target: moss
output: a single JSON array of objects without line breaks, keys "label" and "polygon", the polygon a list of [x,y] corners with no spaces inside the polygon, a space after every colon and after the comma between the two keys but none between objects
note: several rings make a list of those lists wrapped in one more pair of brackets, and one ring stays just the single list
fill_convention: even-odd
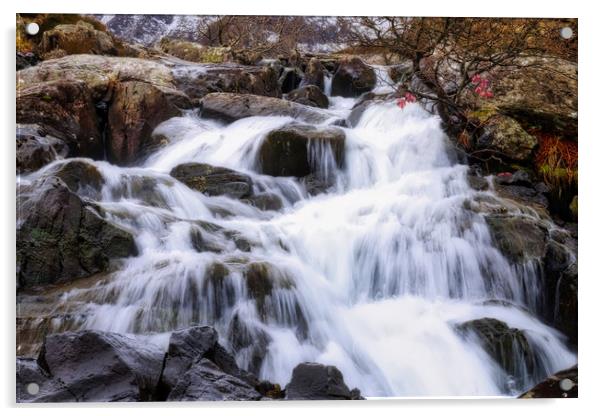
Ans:
[{"label": "moss", "polygon": [[572,200],[569,206],[571,213],[576,220],[578,217],[578,197],[579,196],[575,195]]}]

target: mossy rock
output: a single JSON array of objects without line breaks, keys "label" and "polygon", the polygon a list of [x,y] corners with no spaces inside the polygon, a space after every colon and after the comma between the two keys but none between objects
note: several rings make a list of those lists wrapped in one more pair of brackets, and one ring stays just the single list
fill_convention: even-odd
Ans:
[{"label": "mossy rock", "polygon": [[533,219],[527,217],[510,215],[497,215],[493,214],[485,217],[493,241],[496,246],[506,257],[512,264],[523,264],[531,260],[540,260],[544,258],[547,238],[547,231],[541,224]]}]

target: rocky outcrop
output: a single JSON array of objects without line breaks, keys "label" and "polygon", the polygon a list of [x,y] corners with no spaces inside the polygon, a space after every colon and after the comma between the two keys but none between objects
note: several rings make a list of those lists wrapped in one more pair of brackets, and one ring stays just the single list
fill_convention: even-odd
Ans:
[{"label": "rocky outcrop", "polygon": [[249,176],[227,168],[217,167],[211,165],[198,163],[187,163],[176,166],[170,173],[171,175],[191,188],[211,196],[226,195],[238,199],[251,196],[252,190],[252,182]]},{"label": "rocky outcrop", "polygon": [[[37,361],[40,369],[45,372],[44,393],[35,395],[31,401],[40,402],[73,401],[100,402],[117,401],[151,401],[156,394],[156,389],[160,379],[164,354],[162,348],[153,344],[145,337],[85,330],[87,331],[61,333],[47,336]],[[26,375],[21,373],[17,376],[24,382],[28,381]],[[19,397],[18,401],[30,401],[28,397]],[[48,388],[49,383],[54,389]]]},{"label": "rocky outcrop", "polygon": [[69,150],[64,141],[53,136],[39,126],[34,124],[18,124],[16,131],[16,166],[17,174],[32,172],[57,159],[66,157]]},{"label": "rocky outcrop", "polygon": [[507,160],[521,162],[525,162],[529,163],[532,159],[535,149],[538,144],[537,139],[525,131],[518,122],[511,118],[501,114],[495,114],[486,117],[482,123],[476,141],[476,148],[484,153],[488,152],[497,156],[501,156]]},{"label": "rocky outcrop", "polygon": [[301,121],[312,123],[322,123],[334,118],[330,113],[310,107],[281,99],[248,94],[220,93],[213,93],[205,96],[201,102],[201,116],[206,117],[213,118],[229,122],[235,121],[243,118],[257,116],[287,116],[295,118]]},{"label": "rocky outcrop", "polygon": [[[176,89],[171,71],[167,66],[150,60],[89,55],[73,55],[61,59],[46,61],[36,66],[20,71],[17,76],[17,123],[36,123],[47,129],[57,133],[57,137],[65,141],[70,149],[69,156],[83,156],[99,159],[104,158],[106,145],[107,157],[114,163],[128,165],[143,155],[154,127],[163,121],[179,113],[179,108],[187,108],[191,105],[189,99],[181,92]],[[103,134],[107,143],[103,143]]]},{"label": "rocky outcrop", "polygon": [[261,172],[273,176],[293,176],[302,177],[318,171],[319,167],[312,161],[312,148],[320,150],[319,147],[327,147],[331,153],[335,164],[340,167],[344,164],[345,134],[341,129],[334,127],[322,128],[306,125],[290,125],[270,132],[265,138],[259,150],[259,161]]},{"label": "rocky outcrop", "polygon": [[75,54],[118,55],[119,50],[112,36],[105,32],[96,30],[92,24],[82,21],[80,21],[75,24],[61,24],[56,26],[52,29],[44,32],[39,47],[40,54],[45,55],[52,53],[56,54],[56,50],[61,51],[68,55]]},{"label": "rocky outcrop", "polygon": [[231,61],[233,60],[233,55],[231,49],[227,47],[216,47],[201,45],[201,44],[180,39],[164,38],[159,42],[158,46],[160,50],[168,54],[184,60],[200,63],[221,63]]},{"label": "rocky outcrop", "polygon": [[318,87],[320,91],[324,91],[325,87],[324,78],[326,70],[318,58],[311,58],[309,61],[305,70],[303,78],[300,84],[300,87],[303,87],[312,85]]},{"label": "rocky outcrop", "polygon": [[328,97],[322,93],[319,87],[313,85],[309,85],[297,89],[292,91],[286,95],[286,99],[297,103],[313,107],[324,108],[328,108],[329,102]]},{"label": "rocky outcrop", "polygon": [[360,58],[354,57],[344,58],[339,62],[338,70],[334,73],[332,81],[332,96],[355,97],[360,96],[362,93],[370,91],[376,86],[376,75],[373,69],[364,63]]},{"label": "rocky outcrop", "polygon": [[164,58],[165,64],[173,69],[173,74],[176,87],[196,103],[206,95],[211,93],[226,92],[245,94],[251,94],[270,97],[281,97],[281,91],[278,80],[278,74],[272,67],[256,66],[250,66],[231,63],[217,64],[186,64],[181,62],[173,62]]},{"label": "rocky outcrop", "polygon": [[556,373],[538,384],[519,396],[520,399],[543,398],[578,398],[578,367],[575,366]]},{"label": "rocky outcrop", "polygon": [[286,400],[356,400],[361,399],[360,391],[356,389],[350,390],[345,383],[342,374],[336,367],[315,363],[304,363],[297,365],[294,369],[290,383],[286,385]]},{"label": "rocky outcrop", "polygon": [[19,188],[17,203],[18,222],[17,235],[17,282],[22,287],[51,283],[84,277],[108,269],[109,260],[138,254],[137,249],[131,234],[125,230],[105,220],[100,209],[94,205],[81,199],[58,177],[50,176],[36,181],[29,186],[23,186]]}]

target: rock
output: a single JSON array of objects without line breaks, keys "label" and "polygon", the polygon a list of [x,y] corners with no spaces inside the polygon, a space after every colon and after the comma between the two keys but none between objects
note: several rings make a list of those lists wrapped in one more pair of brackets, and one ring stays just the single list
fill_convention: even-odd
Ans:
[{"label": "rock", "polygon": [[303,87],[312,85],[318,87],[323,92],[325,87],[324,80],[325,69],[319,59],[315,58],[311,58],[308,63],[300,85],[300,87]]},{"label": "rock", "polygon": [[572,220],[577,221],[578,217],[578,197],[576,194],[571,201],[569,208],[572,216]]},{"label": "rock", "polygon": [[545,228],[538,222],[528,217],[520,216],[495,214],[486,216],[485,219],[489,228],[493,242],[511,263],[518,264],[522,264],[531,260],[540,260],[544,257],[547,238],[547,233]]},{"label": "rock", "polygon": [[568,369],[558,372],[544,380],[518,397],[523,399],[540,398],[578,398],[578,366],[575,366]]},{"label": "rock", "polygon": [[231,401],[238,400],[248,401],[261,399],[262,395],[247,383],[222,371],[218,366],[208,359],[202,358],[193,363],[190,369],[183,374],[176,385],[167,397],[167,401],[199,401],[203,400],[220,401],[226,400]]},{"label": "rock", "polygon": [[308,85],[292,91],[286,95],[286,99],[301,104],[313,107],[324,108],[328,108],[329,102],[328,97],[325,96],[317,86],[312,85]]},{"label": "rock", "polygon": [[16,51],[16,69],[17,71],[31,66],[35,66],[39,61],[39,57],[32,52],[22,52]]},{"label": "rock", "polygon": [[363,63],[362,59],[355,57],[345,58],[340,61],[339,66],[332,79],[332,96],[357,97],[366,92],[370,91],[376,86],[376,75],[373,69],[369,66]]},{"label": "rock", "polygon": [[171,90],[158,88],[150,83],[135,81],[117,83],[113,91],[113,98],[108,111],[108,129],[107,133],[108,149],[108,160],[119,165],[128,165],[140,158],[147,145],[151,145],[151,136],[154,128],[164,121],[181,113],[176,102],[182,97],[178,94],[171,94]]},{"label": "rock", "polygon": [[198,163],[187,163],[178,165],[169,174],[191,188],[211,196],[225,195],[238,199],[250,196],[252,192],[252,181],[249,176],[227,168],[217,167],[211,165]]},{"label": "rock", "polygon": [[288,93],[298,88],[303,78],[303,73],[298,68],[294,67],[287,67],[283,69],[282,73],[279,78],[279,83],[282,93]]},{"label": "rock", "polygon": [[264,359],[268,351],[268,346],[272,340],[268,333],[253,323],[244,321],[237,312],[230,322],[228,329],[228,341],[234,352],[238,355],[243,355],[248,363],[246,367],[252,374],[259,374]]},{"label": "rock", "polygon": [[521,204],[537,208],[538,206],[544,210],[548,208],[549,203],[546,195],[550,190],[542,183],[535,185],[526,171],[518,170],[512,174],[499,174],[494,178],[495,190],[501,196],[513,200]]},{"label": "rock", "polygon": [[121,228],[106,221],[95,206],[85,202],[68,188],[62,180],[56,177],[48,177],[35,182],[29,187],[20,187],[18,195],[17,264],[17,280],[22,287],[73,280],[107,270],[111,259],[137,255],[137,249],[132,235]]},{"label": "rock", "polygon": [[328,366],[316,363],[301,363],[294,368],[290,383],[286,385],[285,389],[286,395],[286,400],[352,400],[352,394],[344,381],[342,373],[335,366]]},{"label": "rock", "polygon": [[487,180],[481,176],[470,174],[467,175],[467,180],[470,187],[475,190],[480,191],[484,191],[488,189],[489,188],[489,184]]},{"label": "rock", "polygon": [[230,47],[218,47],[201,45],[201,44],[180,39],[172,39],[165,37],[159,42],[158,46],[161,51],[181,59],[193,62],[202,63],[222,63],[232,61],[234,58]]},{"label": "rock", "polygon": [[[85,82],[79,81],[54,80],[50,81],[29,84],[17,90],[16,111],[17,123],[28,124],[37,124],[41,127],[66,143],[69,148],[69,156],[81,156],[99,159],[103,157],[104,152],[102,138],[91,90]],[[34,70],[42,66],[39,65],[19,72]]]},{"label": "rock", "polygon": [[328,148],[332,155],[336,166],[340,167],[344,164],[345,133],[340,129],[335,127],[319,128],[307,125],[289,125],[273,131],[266,136],[259,150],[259,159],[261,172],[273,176],[293,176],[302,177],[314,172],[318,172],[320,167],[316,165],[319,160],[315,161],[313,152],[325,152],[324,147]]},{"label": "rock", "polygon": [[39,46],[39,50],[42,55],[47,54],[56,50],[61,50],[70,55],[77,54],[118,55],[118,49],[113,39],[108,33],[97,30],[88,22],[80,21],[75,24],[63,24],[55,26],[53,29],[45,31],[42,36],[42,40]]},{"label": "rock", "polygon": [[277,211],[283,208],[283,204],[282,199],[278,195],[268,192],[252,195],[244,200],[247,201],[252,205],[261,210],[268,211]]},{"label": "rock", "polygon": [[330,113],[300,104],[281,99],[248,94],[220,93],[212,93],[205,96],[202,100],[201,116],[205,117],[217,119],[228,122],[232,122],[243,118],[257,116],[287,116],[292,117],[304,122],[313,123],[323,123],[334,118]]},{"label": "rock", "polygon": [[371,100],[367,100],[356,106],[352,110],[348,116],[346,120],[346,124],[350,127],[356,127],[359,123],[363,114],[366,110],[374,102]]},{"label": "rock", "polygon": [[560,238],[557,233],[553,234],[546,247],[546,252],[543,260],[545,301],[544,310],[544,317],[550,324],[568,336],[570,344],[577,346],[578,324],[578,284],[577,243],[566,231]]},{"label": "rock", "polygon": [[17,174],[32,172],[57,159],[66,157],[68,153],[68,148],[65,142],[49,134],[42,128],[34,124],[18,124],[16,132],[16,162]]},{"label": "rock", "polygon": [[481,130],[476,142],[476,149],[487,152],[491,152],[512,161],[523,162],[529,162],[538,143],[537,139],[526,132],[517,121],[507,116],[497,114],[488,118]]},{"label": "rock", "polygon": [[97,401],[149,401],[154,399],[161,374],[164,354],[163,349],[149,342],[146,337],[103,332],[99,331],[84,330],[84,331],[53,334],[46,337],[38,359],[39,365],[57,382],[75,398],[73,401],[83,401],[88,402]]},{"label": "rock", "polygon": [[172,68],[176,86],[196,103],[207,94],[225,92],[275,97],[280,97],[281,93],[277,73],[272,67],[258,66],[249,66],[231,63],[217,64],[183,64],[182,62],[172,63],[163,61]]},{"label": "rock", "polygon": [[198,326],[173,332],[170,337],[168,349],[164,361],[164,367],[161,379],[162,387],[170,391],[175,387],[182,376],[193,364],[196,360],[215,348],[218,338],[218,334],[212,327],[204,326]]},{"label": "rock", "polygon": [[[533,352],[528,340],[522,331],[515,328],[509,328],[507,324],[498,320],[491,318],[482,318],[466,322],[458,326],[458,330],[464,334],[472,333],[479,339],[484,349],[491,357],[505,372],[511,376],[519,379],[524,376],[533,374],[537,365],[536,356]],[[524,368],[526,368],[527,374],[524,373]]]},{"label": "rock", "polygon": [[60,178],[67,187],[74,193],[94,198],[99,195],[105,182],[104,178],[97,168],[93,165],[84,161],[78,160],[69,160],[49,172],[54,176]]}]

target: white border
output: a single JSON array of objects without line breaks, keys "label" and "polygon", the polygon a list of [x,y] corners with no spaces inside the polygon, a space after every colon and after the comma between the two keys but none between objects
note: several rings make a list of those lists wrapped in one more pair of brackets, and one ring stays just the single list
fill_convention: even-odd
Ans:
[{"label": "white border", "polygon": [[[485,1],[447,0],[411,1],[405,0],[351,1],[301,0],[297,2],[258,0],[222,0],[211,2],[200,0],[172,0],[158,3],[136,0],[71,1],[61,0],[22,0],[15,4],[2,3],[2,58],[3,110],[0,114],[3,134],[0,140],[3,146],[1,215],[2,245],[0,252],[1,257],[4,307],[1,348],[3,361],[0,392],[2,396],[1,404],[20,414],[42,412],[46,415],[105,415],[107,410],[118,415],[141,411],[150,415],[164,415],[166,410],[178,414],[218,414],[271,415],[343,412],[347,415],[365,415],[367,410],[385,414],[429,414],[494,416],[526,412],[550,415],[585,414],[594,413],[602,384],[600,319],[602,312],[599,299],[602,294],[600,266],[600,216],[602,211],[601,182],[602,138],[600,120],[601,76],[600,47],[602,16],[596,12],[593,1],[584,2],[551,0],[539,2],[522,0]],[[426,16],[579,17],[579,60],[580,200],[580,233],[579,244],[580,266],[579,297],[580,302],[579,359],[580,371],[579,400],[516,400],[410,399],[344,403],[307,402],[284,403],[209,403],[78,405],[15,406],[14,374],[15,296],[14,292],[15,252],[14,222],[15,218],[15,143],[12,139],[15,127],[14,34],[16,12],[123,13],[182,14],[297,14],[320,15],[403,15]]]}]

